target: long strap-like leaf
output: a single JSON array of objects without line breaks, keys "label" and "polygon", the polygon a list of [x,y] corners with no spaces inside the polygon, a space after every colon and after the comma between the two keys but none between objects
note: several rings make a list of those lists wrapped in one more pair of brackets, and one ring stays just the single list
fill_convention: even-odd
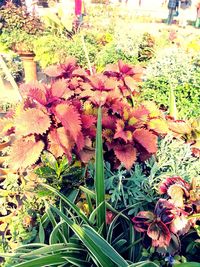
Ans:
[{"label": "long strap-like leaf", "polygon": [[52,210],[58,214],[69,226],[83,243],[87,248],[90,252],[91,254],[101,266],[105,266],[114,267],[118,266],[123,267],[127,267],[128,263],[113,249],[111,245],[109,245],[107,241],[102,238],[97,232],[93,230],[93,228],[88,225],[83,225],[85,226],[81,227],[77,224],[76,224],[72,221],[65,215],[56,208],[52,206],[51,205]]},{"label": "long strap-like leaf", "polygon": [[102,133],[102,112],[100,107],[99,106],[98,113],[97,129],[96,140],[96,146],[95,167],[95,181],[96,201],[96,207],[100,207],[97,211],[97,225],[99,229],[103,224],[103,226],[102,234],[106,237],[106,212],[105,195],[104,174],[104,167],[103,154]]},{"label": "long strap-like leaf", "polygon": [[65,203],[76,212],[77,215],[81,217],[80,218],[87,224],[91,224],[90,223],[89,219],[85,216],[84,212],[79,208],[71,201],[61,193],[59,191],[52,187],[46,184],[42,184],[43,186],[49,190],[54,193],[62,199],[64,203]]}]

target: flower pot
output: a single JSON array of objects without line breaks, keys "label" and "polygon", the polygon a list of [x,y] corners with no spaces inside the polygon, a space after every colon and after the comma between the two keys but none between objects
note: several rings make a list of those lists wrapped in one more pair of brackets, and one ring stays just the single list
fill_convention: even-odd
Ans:
[{"label": "flower pot", "polygon": [[18,52],[23,63],[24,70],[25,74],[25,81],[26,83],[37,80],[37,69],[36,62],[34,60],[34,53],[29,52],[25,52],[19,51],[21,52]]}]

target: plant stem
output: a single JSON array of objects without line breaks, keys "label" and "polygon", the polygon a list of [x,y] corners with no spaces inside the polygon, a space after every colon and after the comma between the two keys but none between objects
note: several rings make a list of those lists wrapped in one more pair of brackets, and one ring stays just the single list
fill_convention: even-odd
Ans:
[{"label": "plant stem", "polygon": [[174,84],[170,83],[170,87],[169,98],[169,106],[170,116],[175,117],[173,118],[178,119],[176,104],[175,94],[174,93],[173,85]]},{"label": "plant stem", "polygon": [[88,69],[89,69],[91,75],[93,75],[94,74],[92,68],[88,53],[88,52],[85,42],[84,37],[82,34],[81,38],[83,46],[83,48],[85,55],[88,65]]}]

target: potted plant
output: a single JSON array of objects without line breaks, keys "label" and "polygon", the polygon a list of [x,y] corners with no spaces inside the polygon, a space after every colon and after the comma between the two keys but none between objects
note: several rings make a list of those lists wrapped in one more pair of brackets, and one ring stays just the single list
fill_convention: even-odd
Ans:
[{"label": "potted plant", "polygon": [[8,48],[12,49],[15,52],[20,56],[23,63],[25,74],[25,81],[28,82],[33,80],[37,80],[36,64],[34,61],[33,44],[33,40],[43,33],[44,29],[43,24],[38,17],[35,16],[28,13],[25,7],[17,7],[9,1],[6,5],[1,8],[1,22],[3,26],[1,36],[1,42],[6,44]]}]

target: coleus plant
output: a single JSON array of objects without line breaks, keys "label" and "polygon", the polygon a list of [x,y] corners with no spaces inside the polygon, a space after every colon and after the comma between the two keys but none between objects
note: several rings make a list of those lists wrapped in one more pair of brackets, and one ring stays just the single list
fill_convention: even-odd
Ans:
[{"label": "coleus plant", "polygon": [[108,65],[103,73],[90,75],[90,73],[79,67],[74,58],[69,58],[66,63],[61,65],[48,67],[44,72],[52,78],[50,84],[45,84],[37,82],[22,85],[21,89],[24,100],[0,122],[0,130],[1,134],[15,134],[15,140],[11,148],[9,159],[10,166],[14,169],[25,168],[33,164],[38,161],[43,150],[47,150],[53,154],[56,158],[65,154],[70,161],[72,157],[72,153],[76,155],[83,163],[88,162],[94,155],[94,146],[96,130],[97,110],[100,105],[102,108],[102,123],[105,158],[112,161],[114,168],[121,163],[128,169],[132,167],[138,157],[143,160],[149,157],[157,151],[157,140],[159,135],[167,134],[168,128],[165,120],[160,110],[151,102],[145,102],[133,107],[133,102],[135,97],[139,93],[138,86],[138,81],[141,81],[142,73],[142,68],[132,66],[125,64],[121,61],[114,65]]},{"label": "coleus plant", "polygon": [[172,117],[169,116],[165,119],[167,119],[167,122],[169,129],[173,134],[176,138],[180,138],[191,145],[191,149],[193,154],[197,157],[200,157],[200,117],[198,118],[193,118],[189,120],[176,120]]},{"label": "coleus plant", "polygon": [[187,182],[180,177],[172,177],[168,178],[161,183],[159,189],[159,193],[165,195],[166,199],[163,198],[159,199],[155,207],[154,212],[148,211],[142,211],[137,214],[132,220],[135,228],[137,232],[145,233],[152,241],[152,246],[160,248],[168,249],[172,242],[177,238],[177,244],[180,243],[179,237],[187,233],[195,224],[198,217],[198,213],[200,209],[200,204],[199,183],[194,179],[191,184]]}]

